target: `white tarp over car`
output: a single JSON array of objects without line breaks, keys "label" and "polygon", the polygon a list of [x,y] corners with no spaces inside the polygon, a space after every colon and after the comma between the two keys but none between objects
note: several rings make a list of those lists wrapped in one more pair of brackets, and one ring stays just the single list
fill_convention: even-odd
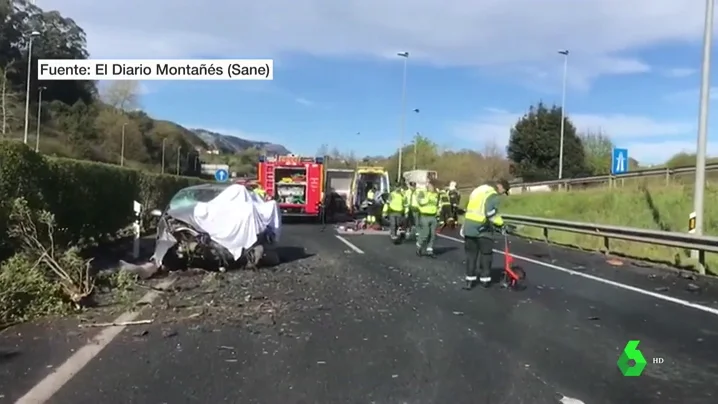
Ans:
[{"label": "white tarp over car", "polygon": [[281,217],[275,201],[264,201],[254,193],[249,191],[243,185],[235,184],[230,186],[209,202],[199,202],[194,206],[192,222],[211,237],[210,238],[230,252],[236,260],[240,258],[245,250],[253,246],[258,240],[257,236],[269,227],[273,230],[276,240],[278,240],[281,227]]},{"label": "white tarp over car", "polygon": [[[200,232],[207,234],[211,240],[228,251],[235,260],[239,260],[245,251],[255,246],[261,235],[266,235],[268,228],[271,232],[273,240],[278,241],[281,228],[281,217],[275,201],[264,201],[254,193],[249,191],[243,185],[235,184],[229,186],[208,202],[178,200],[166,211],[166,216],[177,220]],[[177,243],[171,229],[161,221],[158,227],[158,232],[153,259],[156,263],[161,265],[168,250]]]}]

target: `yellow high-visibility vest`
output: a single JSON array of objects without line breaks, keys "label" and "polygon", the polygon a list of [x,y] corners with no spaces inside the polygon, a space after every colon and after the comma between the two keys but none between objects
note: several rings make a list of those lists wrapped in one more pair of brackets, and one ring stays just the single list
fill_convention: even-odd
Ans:
[{"label": "yellow high-visibility vest", "polygon": [[384,212],[403,213],[405,206],[405,198],[403,194],[399,190],[390,192],[390,194],[388,203],[384,205]]},{"label": "yellow high-visibility vest", "polygon": [[432,191],[419,191],[417,197],[417,202],[419,206],[419,212],[423,215],[427,215],[431,216],[437,214],[439,206],[439,197],[437,193]]},{"label": "yellow high-visibility vest", "polygon": [[[487,185],[483,185],[476,188],[470,195],[465,214],[465,220],[467,220],[478,223],[485,223],[487,220],[486,203],[490,196],[497,194],[496,190],[491,186]],[[489,215],[488,219],[498,226],[503,226],[503,220],[500,215],[494,213]]]}]

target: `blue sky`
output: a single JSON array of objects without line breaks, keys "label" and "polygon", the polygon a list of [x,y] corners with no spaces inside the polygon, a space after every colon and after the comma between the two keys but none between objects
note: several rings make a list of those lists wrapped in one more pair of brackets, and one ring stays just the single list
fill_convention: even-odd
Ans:
[{"label": "blue sky", "polygon": [[[313,154],[323,143],[360,154],[390,154],[400,144],[402,61],[395,52],[410,51],[408,70],[406,143],[418,131],[446,147],[482,150],[492,145],[505,146],[511,125],[533,102],[560,103],[563,60],[558,49],[570,49],[566,111],[580,130],[602,130],[642,163],[660,163],[675,152],[695,150],[703,16],[703,2],[677,2],[673,0],[634,0],[629,14],[624,0],[544,0],[540,6],[529,0],[381,1],[266,0],[260,4],[219,0],[200,10],[195,1],[128,1],[38,0],[40,7],[58,9],[86,29],[91,56],[99,58],[275,58],[273,82],[143,82],[142,108],[155,117],[251,139],[281,143],[296,153]],[[718,154],[718,143],[710,142],[709,153]],[[718,121],[712,120],[710,128],[718,128]]]}]

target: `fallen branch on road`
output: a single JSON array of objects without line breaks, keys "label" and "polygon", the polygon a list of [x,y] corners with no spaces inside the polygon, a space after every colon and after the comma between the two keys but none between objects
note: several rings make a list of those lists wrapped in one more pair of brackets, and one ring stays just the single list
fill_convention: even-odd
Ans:
[{"label": "fallen branch on road", "polygon": [[150,319],[148,320],[144,320],[130,321],[120,322],[98,323],[80,324],[79,326],[80,328],[101,327],[101,328],[105,327],[124,326],[139,325],[143,325],[150,324],[154,322],[154,320]]}]

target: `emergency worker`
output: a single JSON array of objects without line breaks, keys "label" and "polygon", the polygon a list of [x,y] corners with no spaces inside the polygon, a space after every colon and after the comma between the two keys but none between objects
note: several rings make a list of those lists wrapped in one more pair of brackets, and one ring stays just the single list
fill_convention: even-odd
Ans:
[{"label": "emergency worker", "polygon": [[368,190],[366,196],[366,201],[365,199],[367,210],[366,223],[368,227],[374,226],[377,221],[375,214],[375,203],[376,193],[373,184],[367,184],[367,188]]},{"label": "emergency worker", "polygon": [[409,186],[407,188],[404,192],[406,203],[407,203],[404,214],[405,214],[405,228],[407,232],[407,238],[416,238],[416,219],[413,207],[413,203],[416,190],[416,186],[415,182],[409,182]]},{"label": "emergency worker", "polygon": [[406,188],[405,184],[398,184],[390,193],[387,201],[385,201],[383,208],[383,215],[388,217],[390,229],[390,238],[396,244],[399,240],[398,232],[404,218],[404,213],[408,205],[405,193]]},{"label": "emergency worker", "polygon": [[500,194],[508,195],[509,189],[509,182],[503,179],[495,183],[484,184],[474,189],[470,195],[462,227],[460,233],[465,240],[464,244],[465,248],[466,261],[465,284],[464,289],[469,290],[476,286],[477,281],[487,288],[491,283],[491,268],[493,257],[494,233],[498,231],[505,235],[504,221],[498,211]]},{"label": "emergency worker", "polygon": [[437,220],[437,214],[439,210],[439,196],[435,189],[434,185],[430,181],[427,185],[427,190],[418,190],[416,193],[416,202],[418,206],[418,210],[419,236],[416,244],[417,250],[417,255],[421,255],[434,256],[433,246],[436,238]]},{"label": "emergency worker", "polygon": [[409,202],[409,210],[411,217],[411,221],[412,225],[411,230],[409,234],[414,237],[418,240],[419,236],[421,223],[419,219],[419,211],[418,194],[420,191],[417,187],[416,182],[410,182],[410,186],[413,190],[410,197]]},{"label": "emergency worker", "polygon": [[454,228],[458,222],[459,206],[461,199],[461,193],[457,190],[455,181],[451,181],[448,188],[449,199],[451,204],[451,218],[452,222],[449,224],[451,228]]},{"label": "emergency worker", "polygon": [[255,194],[263,200],[266,200],[267,194],[261,182],[256,182],[253,191]]},{"label": "emergency worker", "polygon": [[438,230],[436,231],[440,234],[449,222],[451,218],[451,204],[448,189],[443,189],[438,192],[439,198]]}]

